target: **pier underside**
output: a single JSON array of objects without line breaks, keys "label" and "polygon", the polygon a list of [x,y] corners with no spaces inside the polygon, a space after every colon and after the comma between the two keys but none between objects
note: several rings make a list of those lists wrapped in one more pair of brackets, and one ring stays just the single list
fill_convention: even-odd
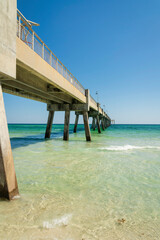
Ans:
[{"label": "pier underside", "polygon": [[[76,117],[74,131],[76,134],[79,118],[79,114],[83,116],[86,141],[91,141],[91,135],[89,123],[89,117],[93,118],[92,127],[94,131],[97,127],[99,133],[101,133],[101,125],[103,130],[111,124],[111,120],[96,101],[90,96],[89,89],[85,90],[80,83],[50,50],[33,30],[24,17],[19,11],[17,12],[16,0],[5,0],[0,5],[0,16],[3,22],[0,26],[0,111],[0,198],[6,198],[10,200],[19,194],[12,153],[7,123],[3,98],[3,92],[30,99],[45,103],[47,104],[47,109],[49,113],[45,135],[45,139],[50,138],[55,111],[65,111],[64,124],[64,131],[63,140],[68,141],[69,137],[70,111],[75,111]],[[36,49],[35,43],[37,43],[38,49],[42,49],[39,53]],[[31,42],[27,41],[27,36],[31,37]]]}]

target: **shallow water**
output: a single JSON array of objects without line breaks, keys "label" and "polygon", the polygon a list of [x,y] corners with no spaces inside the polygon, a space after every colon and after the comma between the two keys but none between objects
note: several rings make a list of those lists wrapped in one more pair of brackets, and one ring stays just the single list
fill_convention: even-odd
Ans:
[{"label": "shallow water", "polygon": [[114,125],[110,127],[101,134],[92,131],[92,142],[86,142],[84,134],[83,125],[79,125],[77,134],[72,134],[74,125],[71,125],[70,133],[70,141],[65,143],[62,139],[63,131],[63,125],[54,125],[53,129],[53,133],[50,140],[44,140],[45,125],[9,125],[9,128],[14,159],[20,194],[20,198],[10,202],[6,201],[0,201],[0,239],[15,240],[41,240],[46,239],[51,240],[106,240],[131,240],[142,239],[147,240],[160,239],[160,125]]}]

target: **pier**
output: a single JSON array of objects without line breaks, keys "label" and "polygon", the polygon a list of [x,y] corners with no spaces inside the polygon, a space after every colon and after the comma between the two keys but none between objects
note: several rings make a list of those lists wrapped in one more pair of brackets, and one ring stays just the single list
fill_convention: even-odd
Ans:
[{"label": "pier", "polygon": [[[0,5],[0,18],[2,22],[0,29],[1,33],[0,38],[0,196],[10,200],[18,194],[18,186],[15,172],[6,116],[3,98],[3,92],[30,99],[46,103],[48,114],[48,120],[46,130],[44,134],[45,139],[50,138],[52,129],[52,125],[54,121],[54,113],[57,111],[65,111],[64,122],[64,129],[63,140],[68,141],[69,137],[70,111],[75,111],[75,119],[74,134],[77,130],[79,115],[83,115],[86,141],[91,141],[91,135],[89,123],[89,118],[92,118],[92,129],[97,130],[97,134],[104,130],[111,125],[111,120],[107,113],[101,108],[100,103],[96,102],[90,93],[89,89],[85,89],[80,83],[47,46],[33,30],[32,25],[17,9],[17,4],[16,0],[5,0]],[[7,3],[10,7],[7,8]]]}]

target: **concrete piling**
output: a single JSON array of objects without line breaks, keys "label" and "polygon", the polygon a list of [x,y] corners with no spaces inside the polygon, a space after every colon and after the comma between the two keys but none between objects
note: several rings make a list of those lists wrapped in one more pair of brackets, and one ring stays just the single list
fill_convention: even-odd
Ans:
[{"label": "concrete piling", "polygon": [[69,139],[69,129],[70,115],[70,111],[68,110],[66,110],[65,113],[64,127],[64,131],[63,140],[68,141]]},{"label": "concrete piling", "polygon": [[95,132],[96,125],[95,121],[95,117],[93,117],[93,123],[92,121],[93,129]]},{"label": "concrete piling", "polygon": [[77,132],[77,128],[79,117],[79,115],[77,114],[75,119],[74,132],[75,134]]},{"label": "concrete piling", "polygon": [[54,111],[49,111],[48,120],[46,129],[45,138],[50,138],[51,133],[52,129],[52,125],[54,116]]},{"label": "concrete piling", "polygon": [[83,114],[84,125],[85,129],[86,141],[91,141],[91,136],[89,124],[88,116],[88,112],[86,111],[84,111]]},{"label": "concrete piling", "polygon": [[103,125],[105,125],[104,120],[104,118],[102,118],[101,121],[102,130],[104,131],[105,130],[105,126]]},{"label": "concrete piling", "polygon": [[99,116],[97,114],[97,123],[98,133],[101,133],[100,123],[99,120]]},{"label": "concrete piling", "polygon": [[15,171],[12,153],[9,135],[8,130],[7,120],[6,117],[4,104],[2,90],[1,83],[0,85],[0,197],[2,198],[6,198],[10,200],[19,194],[17,181]]}]

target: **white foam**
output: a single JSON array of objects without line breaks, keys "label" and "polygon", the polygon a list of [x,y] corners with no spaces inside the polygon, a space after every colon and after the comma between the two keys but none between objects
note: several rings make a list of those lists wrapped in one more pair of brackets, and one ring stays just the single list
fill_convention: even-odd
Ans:
[{"label": "white foam", "polygon": [[129,145],[125,145],[123,146],[113,146],[98,148],[101,150],[117,151],[125,151],[139,149],[160,149],[160,145],[159,147],[157,146],[137,146]]},{"label": "white foam", "polygon": [[21,198],[20,197],[20,195],[17,195],[13,197],[12,200],[17,199]]},{"label": "white foam", "polygon": [[68,224],[72,217],[72,214],[66,214],[61,217],[56,219],[54,219],[51,221],[44,221],[43,224],[43,228],[52,229],[50,228],[55,228],[57,226],[64,226],[68,225]]}]

